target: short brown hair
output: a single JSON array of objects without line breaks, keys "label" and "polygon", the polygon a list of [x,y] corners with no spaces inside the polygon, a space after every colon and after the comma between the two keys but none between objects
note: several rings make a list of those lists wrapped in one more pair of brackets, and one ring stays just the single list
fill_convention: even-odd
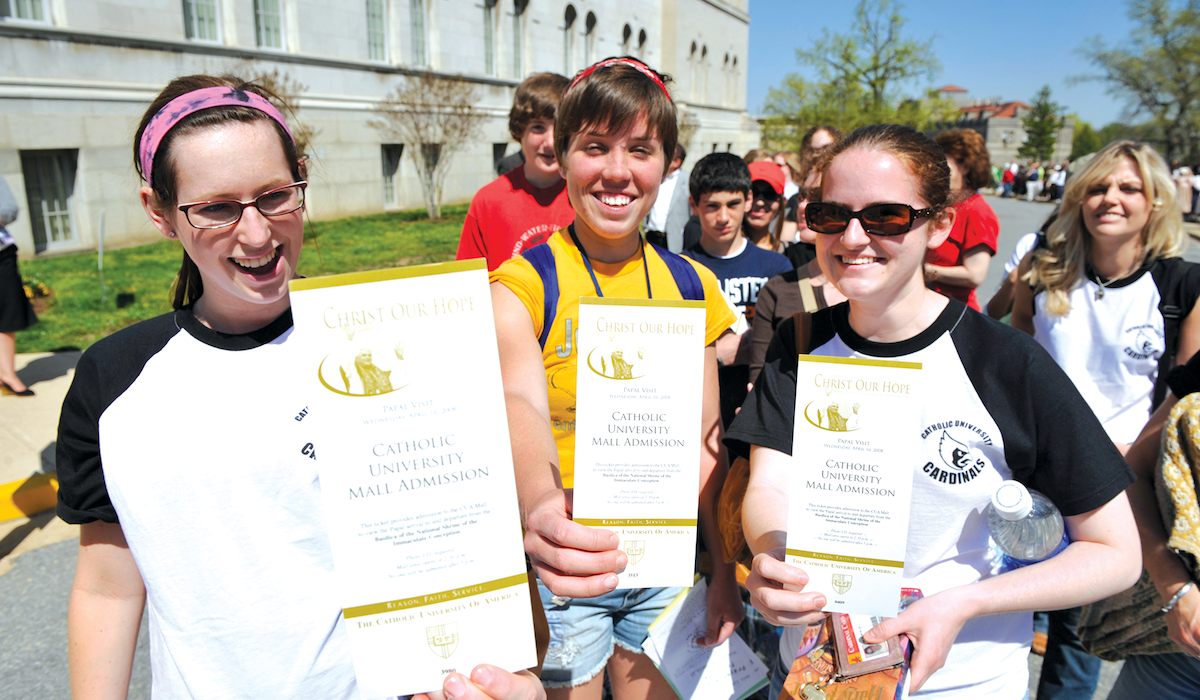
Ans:
[{"label": "short brown hair", "polygon": [[620,63],[601,66],[582,78],[564,95],[555,120],[554,149],[559,164],[564,166],[571,137],[588,129],[597,127],[611,131],[645,114],[650,133],[658,138],[662,145],[664,158],[664,175],[669,167],[678,141],[678,126],[675,106],[665,88],[671,81],[670,76],[655,71],[637,58],[623,56],[623,59],[640,64],[659,78],[662,86],[633,66]]},{"label": "short brown hair", "polygon": [[540,119],[555,119],[557,109],[569,82],[565,76],[553,73],[538,73],[530,76],[520,83],[516,90],[512,107],[509,114],[509,125],[510,134],[514,140],[520,141],[530,122]]},{"label": "short brown hair", "polygon": [[992,180],[990,156],[983,136],[975,130],[958,128],[940,133],[935,138],[936,143],[940,146],[947,157],[961,164],[964,172],[964,188],[968,190],[977,190],[989,186]]},{"label": "short brown hair", "polygon": [[825,176],[831,163],[840,155],[854,149],[885,152],[895,157],[906,166],[917,182],[918,195],[928,209],[932,209],[931,221],[938,221],[945,215],[950,195],[950,170],[943,152],[934,141],[924,134],[910,127],[893,124],[863,126],[823,151],[814,168],[823,178],[815,198],[810,197],[810,201],[823,201],[823,189],[829,179]]}]

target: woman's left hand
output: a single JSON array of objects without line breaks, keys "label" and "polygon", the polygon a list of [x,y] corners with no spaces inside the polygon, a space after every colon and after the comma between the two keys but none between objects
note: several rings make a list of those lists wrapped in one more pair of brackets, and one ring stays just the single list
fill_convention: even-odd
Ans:
[{"label": "woman's left hand", "polygon": [[527,670],[512,674],[492,665],[480,664],[473,669],[469,678],[463,674],[453,673],[447,675],[443,682],[442,691],[414,695],[412,700],[546,700],[546,692],[539,679]]},{"label": "woman's left hand", "polygon": [[707,623],[704,637],[696,641],[701,646],[717,646],[728,639],[745,616],[745,612],[736,578],[732,576],[714,576],[706,591]]},{"label": "woman's left hand", "polygon": [[965,622],[972,617],[966,610],[966,601],[955,594],[956,589],[951,589],[916,601],[897,617],[886,620],[865,633],[862,639],[869,644],[880,643],[890,638],[903,634],[908,636],[912,649],[910,669],[910,694],[918,691],[933,673],[940,669],[945,663],[952,645]]}]

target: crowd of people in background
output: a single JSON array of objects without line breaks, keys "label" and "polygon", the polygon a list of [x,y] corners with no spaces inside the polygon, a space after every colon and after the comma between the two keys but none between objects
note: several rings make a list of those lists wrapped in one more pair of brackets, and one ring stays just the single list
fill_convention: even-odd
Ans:
[{"label": "crowd of people in background", "polygon": [[[925,425],[971,424],[962,448],[982,457],[970,478],[940,480],[916,468],[904,585],[920,588],[924,598],[862,635],[868,645],[902,633],[912,640],[910,691],[929,698],[1024,697],[1034,610],[1055,611],[1039,700],[1073,697],[1095,683],[1091,639],[1075,636],[1075,622],[1142,585],[1164,645],[1114,651],[1129,659],[1113,697],[1200,697],[1200,604],[1195,559],[1176,555],[1177,525],[1164,521],[1158,444],[1183,409],[1200,383],[1200,268],[1182,260],[1184,216],[1195,212],[1196,170],[1166,162],[1145,143],[1112,143],[1072,175],[1070,162],[993,164],[978,132],[954,128],[933,138],[905,126],[872,124],[845,135],[829,124],[810,127],[797,151],[706,154],[688,168],[668,78],[636,58],[613,58],[568,77],[547,73],[530,76],[517,88],[508,128],[521,149],[471,201],[457,257],[487,259],[525,542],[541,599],[532,621],[549,629],[539,676],[484,667],[447,677],[444,691],[455,700],[600,700],[607,687],[617,700],[658,700],[674,693],[641,649],[650,625],[678,595],[679,589],[613,590],[628,559],[613,533],[572,522],[578,300],[590,296],[700,301],[705,310],[698,528],[709,579],[704,647],[725,642],[750,610],[778,628],[769,700],[778,697],[808,625],[824,619],[825,591],[807,590],[807,573],[782,561],[791,462],[798,354],[914,361],[930,367],[930,392],[911,406]],[[72,686],[78,694],[127,686],[142,609],[150,604],[155,692],[228,696],[357,697],[356,683],[339,611],[320,586],[333,575],[327,536],[308,516],[320,510],[316,469],[272,433],[247,435],[243,426],[263,423],[258,404],[230,408],[219,377],[269,374],[280,356],[293,350],[288,289],[301,250],[306,164],[283,118],[258,86],[206,75],[173,80],[146,112],[133,145],[142,203],[153,225],[185,250],[172,312],[99,341],[84,354],[63,410],[58,443],[61,517],[83,525],[70,616]],[[1050,560],[1008,571],[993,566],[984,511],[996,484],[1014,478],[1048,495],[1065,517],[1071,545]],[[1056,202],[1059,210],[1020,243],[983,315],[977,290],[998,250],[999,220],[981,192],[996,187],[1001,196]],[[181,398],[202,408],[187,429],[221,437],[190,453],[180,475],[143,456],[142,435],[176,435],[176,417],[160,407]],[[747,480],[739,533],[754,558],[741,563],[726,550],[716,504],[738,466]],[[213,521],[213,505],[258,515],[274,541],[180,524]],[[216,564],[196,576],[197,551]],[[271,521],[280,508],[290,514],[285,528]],[[0,361],[0,381],[18,388]],[[212,479],[214,465],[235,467]]]}]

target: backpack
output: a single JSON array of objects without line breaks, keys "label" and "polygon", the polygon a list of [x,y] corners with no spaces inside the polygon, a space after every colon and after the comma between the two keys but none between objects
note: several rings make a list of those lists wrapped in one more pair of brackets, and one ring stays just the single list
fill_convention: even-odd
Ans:
[{"label": "backpack", "polygon": [[[549,243],[545,242],[525,251],[521,254],[533,267],[542,281],[544,294],[544,314],[543,329],[539,338],[539,344],[544,349],[553,323],[555,319],[560,294],[555,259]],[[654,244],[650,245],[669,269],[681,295],[685,300],[705,301],[704,290],[697,271],[682,257]]]}]

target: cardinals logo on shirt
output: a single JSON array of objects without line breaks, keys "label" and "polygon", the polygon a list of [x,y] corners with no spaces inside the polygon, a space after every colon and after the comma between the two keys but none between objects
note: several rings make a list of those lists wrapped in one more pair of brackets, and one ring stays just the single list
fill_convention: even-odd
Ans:
[{"label": "cardinals logo on shirt", "polygon": [[989,462],[981,447],[994,444],[986,432],[967,422],[955,420],[935,424],[926,428],[921,436],[924,441],[937,440],[936,449],[939,459],[927,461],[922,470],[925,474],[939,483],[950,484],[962,484],[970,481],[989,467]]},{"label": "cardinals logo on shirt", "polygon": [[1165,348],[1164,335],[1162,331],[1150,324],[1144,324],[1129,328],[1124,331],[1125,345],[1123,352],[1128,356],[1138,360],[1153,359],[1161,356]]}]

